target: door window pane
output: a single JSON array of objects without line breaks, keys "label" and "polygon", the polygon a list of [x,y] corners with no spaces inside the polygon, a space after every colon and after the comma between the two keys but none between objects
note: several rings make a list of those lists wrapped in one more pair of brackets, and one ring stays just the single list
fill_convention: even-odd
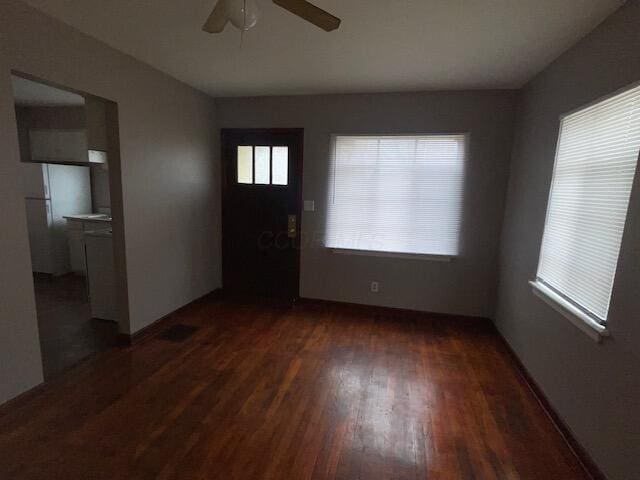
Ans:
[{"label": "door window pane", "polygon": [[288,185],[288,147],[272,147],[272,184],[277,185]]},{"label": "door window pane", "polygon": [[238,183],[249,184],[253,184],[253,158],[253,146],[238,146],[237,159],[237,179]]},{"label": "door window pane", "polygon": [[270,155],[270,147],[266,146],[255,146],[255,184],[261,184],[268,185],[270,182],[270,171],[269,167]]}]

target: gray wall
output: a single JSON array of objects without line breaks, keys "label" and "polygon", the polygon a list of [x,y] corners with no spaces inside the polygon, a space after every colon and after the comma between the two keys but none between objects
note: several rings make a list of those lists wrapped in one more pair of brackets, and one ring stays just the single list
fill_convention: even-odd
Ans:
[{"label": "gray wall", "polygon": [[532,294],[527,282],[535,277],[552,172],[560,115],[640,79],[640,1],[631,1],[555,62],[527,86],[524,92],[512,165],[502,241],[497,326],[578,439],[611,480],[636,479],[640,468],[640,291],[638,279],[640,267],[640,174],[636,177],[614,290],[609,323],[612,337],[601,344],[596,343]]},{"label": "gray wall", "polygon": [[[43,380],[38,331],[35,313],[34,289],[31,273],[31,263],[26,222],[26,215],[21,182],[16,180],[20,178],[19,152],[13,99],[4,93],[11,91],[11,79],[8,72],[4,68],[0,72],[0,111],[0,153],[2,157],[0,161],[0,233],[0,404],[19,393],[29,389]],[[0,65],[5,65],[6,59],[0,49]]]},{"label": "gray wall", "polygon": [[[477,316],[493,316],[497,275],[497,251],[508,172],[516,91],[485,91],[481,92],[444,92],[397,94],[337,95],[216,99],[219,127],[235,128],[260,127],[305,127],[303,198],[316,201],[316,212],[303,214],[302,227],[304,242],[301,258],[301,296],[306,297]],[[339,255],[326,250],[315,238],[322,238],[326,208],[330,133],[433,133],[437,132],[471,132],[460,257],[449,263],[419,260]],[[380,294],[369,293],[370,280],[380,281]]]},{"label": "gray wall", "polygon": [[134,332],[220,285],[220,268],[218,147],[213,102],[209,97],[15,0],[3,0],[0,4],[0,94],[1,170],[2,230],[0,254],[1,304],[0,335],[0,403],[38,383],[42,379],[24,211],[24,200],[15,185],[20,185],[18,168],[19,154],[9,75],[12,69],[118,102],[120,130],[121,175],[123,194],[130,332]]}]

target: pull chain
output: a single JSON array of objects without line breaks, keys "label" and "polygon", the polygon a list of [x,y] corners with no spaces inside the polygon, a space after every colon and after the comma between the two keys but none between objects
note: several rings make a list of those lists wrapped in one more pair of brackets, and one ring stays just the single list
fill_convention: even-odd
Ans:
[{"label": "pull chain", "polygon": [[244,36],[246,29],[247,14],[246,7],[246,0],[243,0],[243,26],[241,30],[241,32],[240,51],[242,52]]}]

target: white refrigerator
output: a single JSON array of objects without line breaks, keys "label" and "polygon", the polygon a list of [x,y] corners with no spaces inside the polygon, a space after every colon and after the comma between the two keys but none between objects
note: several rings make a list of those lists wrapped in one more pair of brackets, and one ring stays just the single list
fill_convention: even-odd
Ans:
[{"label": "white refrigerator", "polygon": [[32,264],[32,270],[36,272],[60,275],[70,271],[69,252],[64,215],[84,214],[92,212],[89,167],[56,164],[22,163],[23,173],[23,182]]}]

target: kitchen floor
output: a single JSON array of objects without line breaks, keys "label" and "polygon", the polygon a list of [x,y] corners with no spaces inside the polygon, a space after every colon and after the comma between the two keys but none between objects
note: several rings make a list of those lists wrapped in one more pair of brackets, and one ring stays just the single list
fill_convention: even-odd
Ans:
[{"label": "kitchen floor", "polygon": [[115,322],[92,319],[85,277],[73,274],[54,276],[34,274],[34,284],[45,380],[50,380],[88,356],[107,349],[117,343],[117,326]]}]

